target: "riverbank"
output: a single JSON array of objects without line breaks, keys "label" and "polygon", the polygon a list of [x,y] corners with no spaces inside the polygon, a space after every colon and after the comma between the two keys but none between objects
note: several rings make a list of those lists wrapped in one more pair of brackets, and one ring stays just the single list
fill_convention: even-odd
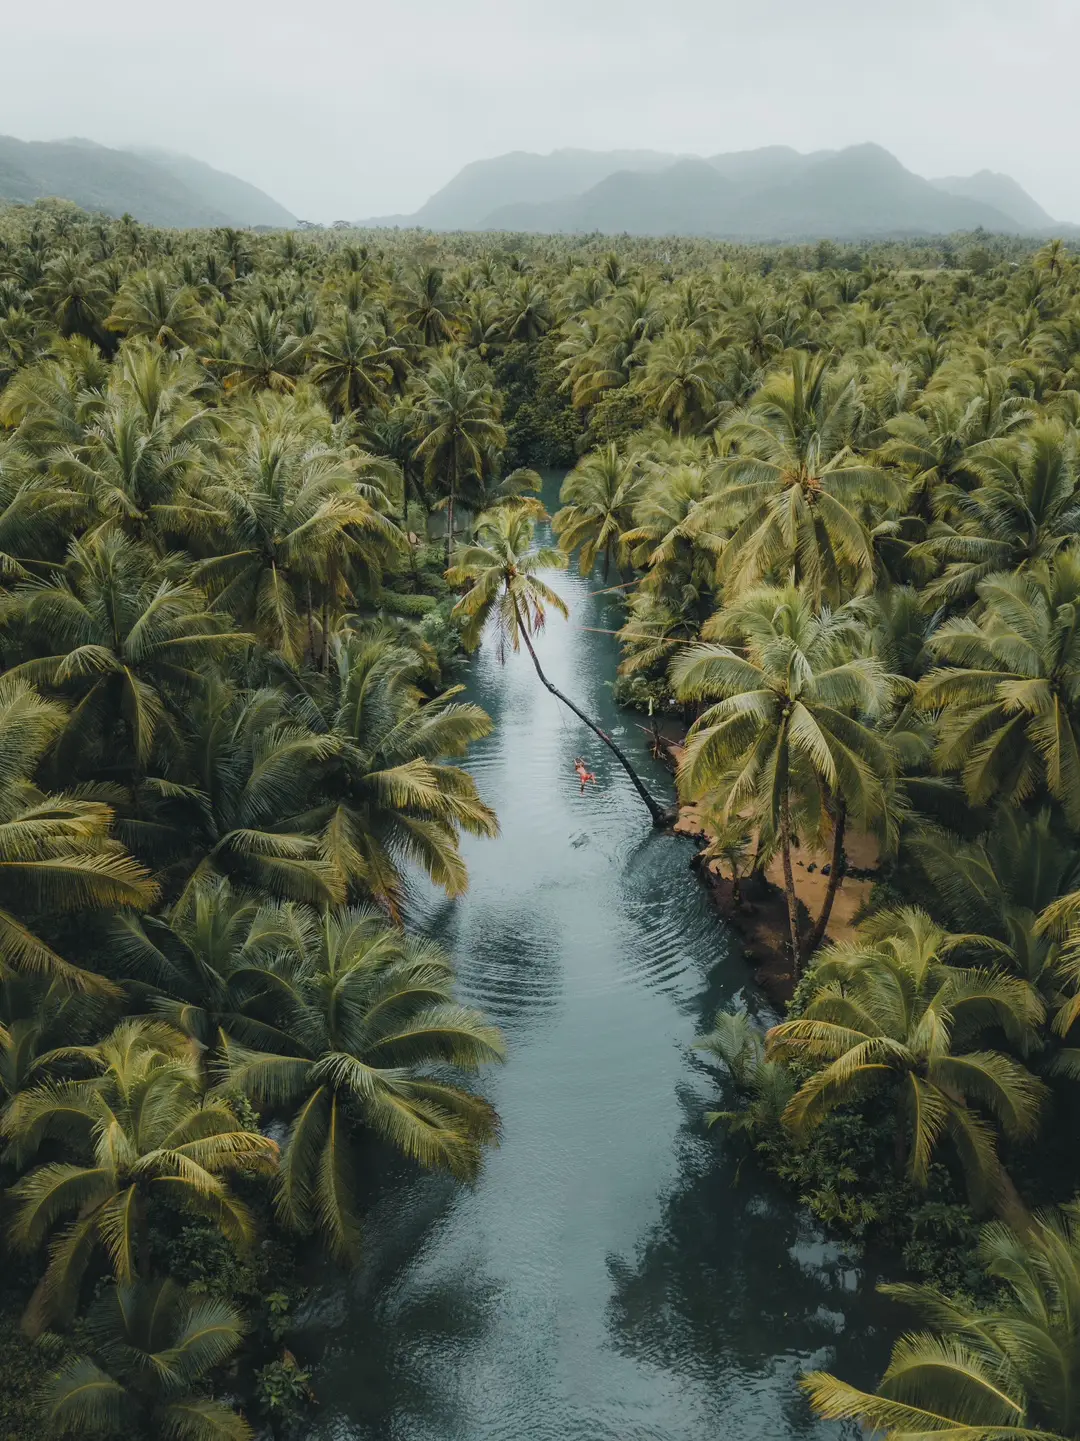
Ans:
[{"label": "riverbank", "polygon": [[[720,861],[698,855],[698,869],[718,910],[737,930],[744,943],[743,958],[754,967],[754,979],[775,1006],[782,1008],[792,996],[795,986],[788,943],[789,927],[781,855],[774,856],[765,868],[762,881],[740,882],[741,902],[734,904],[732,882]],[[835,895],[826,938],[834,943],[854,938],[856,920],[867,905],[881,861],[877,838],[854,830],[845,837],[846,872]],[[830,876],[830,856],[796,844],[792,857],[796,894],[803,926],[808,930],[822,911]],[[715,837],[696,804],[681,804],[673,833],[698,841],[703,851]],[[678,742],[664,737],[664,749],[672,769],[677,769],[684,750]]]}]

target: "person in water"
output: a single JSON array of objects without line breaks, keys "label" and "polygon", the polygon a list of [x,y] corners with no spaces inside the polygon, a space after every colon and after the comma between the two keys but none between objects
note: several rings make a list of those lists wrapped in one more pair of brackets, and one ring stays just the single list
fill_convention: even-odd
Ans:
[{"label": "person in water", "polygon": [[589,781],[596,785],[596,776],[587,769],[584,759],[580,757],[576,757],[574,765],[574,769],[580,781],[580,793],[584,794],[586,785]]}]

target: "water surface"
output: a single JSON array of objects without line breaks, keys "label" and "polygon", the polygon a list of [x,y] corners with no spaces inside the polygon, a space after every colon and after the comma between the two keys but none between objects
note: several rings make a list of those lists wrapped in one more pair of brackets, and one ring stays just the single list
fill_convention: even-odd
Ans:
[{"label": "water surface", "polygon": [[[473,1190],[393,1163],[372,1184],[367,1261],[356,1275],[329,1275],[314,1301],[304,1342],[320,1404],[316,1441],[821,1441],[842,1433],[813,1419],[794,1385],[801,1370],[824,1363],[865,1384],[880,1370],[895,1320],[873,1294],[872,1280],[720,1133],[706,1133],[700,1116],[717,1099],[717,1083],[690,1044],[721,1004],[734,1000],[760,1010],[737,939],[716,916],[689,867],[691,843],[653,834],[638,795],[604,748],[541,687],[524,653],[501,664],[486,646],[472,666],[468,695],[489,710],[497,727],[468,760],[485,799],[497,809],[503,831],[496,841],[465,840],[471,891],[455,903],[418,891],[410,923],[438,937],[456,958],[462,997],[495,1017],[509,1041],[509,1063],[484,1079],[503,1120],[504,1136]],[[552,679],[612,732],[661,794],[670,794],[670,776],[648,756],[646,736],[611,699],[618,608],[597,578],[553,577],[572,610],[569,624],[554,616],[536,648]],[[600,783],[582,796],[571,766],[583,754]],[[557,504],[557,478],[550,479],[546,502]]]}]

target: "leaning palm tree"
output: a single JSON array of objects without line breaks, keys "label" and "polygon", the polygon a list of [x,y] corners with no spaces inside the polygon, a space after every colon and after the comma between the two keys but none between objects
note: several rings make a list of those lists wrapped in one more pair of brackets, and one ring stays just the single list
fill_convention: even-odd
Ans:
[{"label": "leaning palm tree", "polygon": [[138,1435],[167,1437],[172,1441],[249,1441],[252,1427],[230,1406],[206,1393],[211,1374],[230,1361],[242,1342],[245,1328],[241,1314],[224,1299],[186,1293],[172,1280],[108,1286],[97,1299],[84,1326],[90,1354],[73,1356],[50,1380],[42,1398],[43,1419],[50,1435],[63,1437]]},{"label": "leaning palm tree", "polygon": [[[128,1019],[99,1045],[84,1048],[90,1079],[62,1081],[22,1092],[4,1114],[0,1129],[9,1142],[8,1153],[23,1162],[46,1142],[55,1143],[72,1159],[50,1160],[23,1175],[10,1192],[13,1210],[10,1234],[15,1247],[33,1253],[55,1232],[46,1269],[28,1310],[28,1324],[35,1329],[51,1319],[68,1320],[74,1313],[86,1271],[97,1253],[104,1252],[119,1283],[148,1278],[150,1267],[150,1222],[160,1199],[206,1218],[238,1246],[251,1242],[255,1227],[249,1211],[228,1186],[228,1177],[241,1172],[272,1172],[279,1150],[272,1140],[244,1128],[224,1102],[206,1099],[199,1064],[186,1038],[162,1023]],[[61,1231],[55,1230],[64,1217],[73,1218]]]},{"label": "leaning palm tree", "polygon": [[459,701],[460,685],[427,700],[416,684],[424,667],[420,655],[383,627],[345,634],[335,642],[323,715],[338,745],[326,784],[330,796],[323,845],[346,879],[397,915],[403,888],[403,867],[414,862],[451,896],[463,894],[469,881],[459,847],[460,831],[483,836],[497,835],[497,817],[481,799],[472,776],[445,759],[463,755],[469,745],[490,733],[492,721],[480,707]]},{"label": "leaning palm tree", "polygon": [[937,662],[919,684],[918,702],[939,716],[936,762],[943,771],[960,771],[970,801],[980,804],[995,798],[1017,805],[1045,786],[1074,827],[1080,823],[1080,636],[1073,617],[1080,600],[1080,548],[1072,545],[1049,562],[1038,562],[1018,574],[993,575],[978,586],[982,614],[945,621],[930,638],[927,645]]},{"label": "leaning palm tree", "polygon": [[612,556],[622,565],[628,558],[627,534],[634,526],[634,508],[644,489],[644,476],[634,457],[622,457],[614,444],[584,457],[564,480],[560,494],[562,507],[555,515],[552,528],[567,554],[580,547],[579,565],[582,576],[590,574],[599,557],[603,557],[603,577],[608,581]]},{"label": "leaning palm tree", "polygon": [[950,963],[951,955],[963,948],[995,949],[989,938],[947,934],[920,910],[881,913],[861,928],[857,940],[839,944],[824,952],[814,970],[812,995],[801,1016],[777,1025],[768,1034],[768,1057],[817,1067],[789,1102],[784,1119],[796,1135],[804,1137],[836,1109],[873,1086],[887,1089],[897,1110],[897,1136],[911,1181],[924,1188],[937,1149],[946,1136],[952,1143],[976,1202],[998,1199],[1004,1184],[993,1131],[983,1111],[1013,1140],[1031,1135],[1036,1127],[1045,1087],[1019,1062],[997,1051],[972,1049],[972,1042],[986,1029],[999,1029],[1019,1047],[1030,1044],[1045,1009],[1030,983],[992,968],[975,969]]},{"label": "leaning palm tree", "polygon": [[[225,1080],[269,1111],[289,1117],[290,1127],[282,1161],[277,1206],[284,1221],[302,1231],[318,1230],[334,1255],[355,1261],[360,1241],[358,1182],[363,1134],[378,1137],[425,1167],[444,1169],[465,1180],[476,1175],[484,1146],[497,1138],[497,1120],[491,1105],[434,1070],[448,1065],[467,1072],[503,1057],[500,1034],[478,1014],[453,1002],[451,964],[432,942],[402,934],[374,910],[351,909],[310,915],[304,953],[287,953],[267,966],[266,1017],[286,1031],[287,1041],[274,1051],[258,1050],[223,1039]],[[264,1017],[257,998],[250,1013]]]},{"label": "leaning palm tree", "polygon": [[712,702],[692,725],[679,774],[680,794],[693,801],[719,792],[721,822],[726,823],[749,811],[764,833],[777,843],[782,854],[792,956],[796,974],[808,949],[801,939],[792,864],[793,808],[801,799],[813,805],[824,795],[833,833],[833,866],[824,906],[809,942],[809,950],[823,939],[840,877],[844,833],[849,814],[865,821],[887,811],[887,783],[894,766],[889,746],[872,724],[890,702],[894,683],[877,660],[859,654],[869,615],[861,602],[854,601],[836,611],[819,610],[804,591],[791,584],[785,588],[760,587],[714,617],[702,631],[704,643],[686,648],[672,661],[671,676],[676,695],[683,700]]},{"label": "leaning palm tree", "polygon": [[672,815],[654,799],[619,746],[543,673],[531,637],[543,629],[548,605],[565,618],[570,614],[563,599],[539,577],[544,569],[565,569],[567,562],[565,554],[552,548],[532,549],[534,526],[532,518],[519,510],[500,509],[480,520],[476,544],[462,548],[446,577],[453,586],[469,586],[454,607],[453,615],[462,622],[462,641],[468,650],[477,648],[489,620],[494,620],[499,658],[504,659],[508,647],[516,652],[523,641],[542,684],[604,743],[625,770],[658,829],[668,826]]},{"label": "leaning palm tree", "polygon": [[978,1309],[965,1298],[952,1298],[931,1287],[888,1286],[881,1289],[922,1313],[932,1330],[906,1335],[895,1345],[890,1363],[875,1393],[863,1392],[824,1372],[810,1373],[802,1382],[817,1413],[830,1420],[855,1419],[886,1441],[916,1441],[937,1436],[965,1441],[1060,1441],[1080,1435],[1080,1321],[1075,1300],[1080,1293],[1080,1210],[1075,1203],[1058,1212],[1043,1214],[1018,1233],[996,1222],[983,1230],[979,1259],[997,1290],[994,1302]]}]

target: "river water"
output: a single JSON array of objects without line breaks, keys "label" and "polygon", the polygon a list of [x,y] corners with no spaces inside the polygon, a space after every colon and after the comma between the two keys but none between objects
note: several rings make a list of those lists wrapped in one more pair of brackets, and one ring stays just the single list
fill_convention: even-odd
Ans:
[{"label": "river water", "polygon": [[[738,941],[714,913],[690,868],[691,843],[653,834],[642,803],[606,750],[541,687],[524,652],[501,664],[486,645],[471,668],[468,693],[494,717],[495,732],[472,751],[468,764],[503,828],[497,841],[466,840],[470,893],[455,903],[418,888],[409,922],[439,938],[457,960],[462,998],[496,1018],[508,1041],[508,1063],[483,1079],[503,1121],[503,1138],[473,1189],[390,1162],[371,1182],[366,1264],[354,1275],[326,1275],[312,1303],[301,1345],[320,1404],[312,1439],[333,1441],[823,1441],[843,1433],[812,1418],[794,1383],[801,1370],[824,1363],[863,1385],[880,1373],[896,1319],[873,1293],[872,1279],[719,1131],[705,1132],[701,1113],[717,1102],[718,1082],[691,1047],[718,1007],[734,1000],[761,1011]],[[644,733],[610,699],[617,658],[618,604],[573,572],[551,578],[572,609],[569,624],[554,616],[536,648],[552,679],[614,734],[661,796],[671,795],[671,777],[649,757]],[[580,752],[600,781],[582,797],[571,765]],[[558,477],[548,477],[545,501],[557,506]]]}]

